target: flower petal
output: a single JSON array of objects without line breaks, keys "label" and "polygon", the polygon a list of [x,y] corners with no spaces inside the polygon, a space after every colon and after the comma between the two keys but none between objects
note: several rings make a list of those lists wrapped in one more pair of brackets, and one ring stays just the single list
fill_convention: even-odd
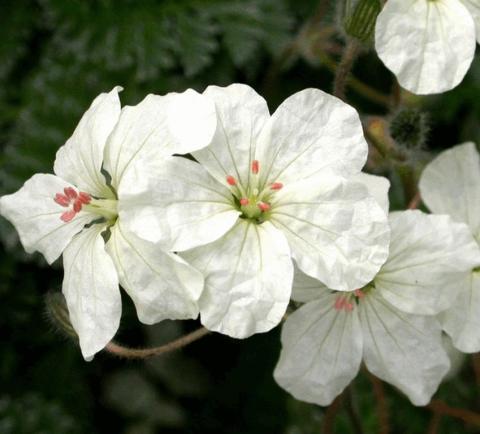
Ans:
[{"label": "flower petal", "polygon": [[94,225],[75,236],[64,252],[63,259],[65,274],[62,289],[67,302],[71,322],[79,337],[82,354],[86,360],[91,360],[96,353],[104,348],[113,337],[118,329],[121,315],[121,298],[118,283],[118,277],[112,260],[105,250],[105,244],[101,233],[106,229],[106,225]]},{"label": "flower petal", "polygon": [[230,191],[213,178],[197,163],[182,157],[168,157],[161,166],[156,176],[139,178],[137,183],[131,186],[128,192],[124,191],[119,202],[119,214],[124,225],[137,235],[152,242],[160,242],[167,250],[181,251],[209,243],[217,239],[228,231],[236,222],[240,213],[233,207],[233,197]]},{"label": "flower petal", "polygon": [[467,223],[476,238],[480,238],[480,159],[474,143],[465,143],[443,152],[427,165],[422,174],[419,184],[422,199],[431,211],[438,214],[448,214],[456,221]]},{"label": "flower petal", "polygon": [[135,106],[127,106],[123,108],[117,125],[109,138],[105,151],[104,167],[112,178],[112,184],[120,196],[127,191],[144,177],[154,177],[160,172],[159,166],[164,158],[173,154],[185,154],[206,146],[211,140],[216,128],[215,108],[212,102],[195,91],[189,89],[182,93],[170,93],[164,96],[150,94],[145,99]]},{"label": "flower petal", "polygon": [[283,235],[267,222],[259,225],[240,219],[237,224],[225,235],[214,243],[185,252],[182,256],[205,275],[205,288],[200,301],[201,321],[206,328],[237,338],[245,338],[255,333],[267,332],[278,324],[285,312],[290,298],[293,275],[293,266],[288,245]]},{"label": "flower petal", "polygon": [[125,229],[119,220],[111,229],[111,235],[106,247],[114,262],[120,278],[120,284],[134,301],[140,321],[146,324],[153,324],[166,319],[189,319],[198,317],[199,310],[197,302],[203,289],[203,276],[175,254],[167,253],[154,244],[139,238]]},{"label": "flower petal", "polygon": [[420,316],[403,313],[381,298],[374,290],[361,300],[359,306],[360,318],[364,339],[364,360],[369,371],[381,379],[395,386],[408,396],[414,405],[426,405],[449,369],[450,363],[442,344],[440,327],[436,318],[432,316]]},{"label": "flower petal", "polygon": [[63,193],[65,188],[74,188],[71,184],[51,174],[37,174],[25,182],[24,186],[15,193],[0,198],[0,213],[14,225],[19,235],[23,246],[29,254],[39,250],[50,264],[56,260],[75,235],[87,224],[97,218],[92,214],[81,211],[68,222],[62,221],[61,216],[69,209],[57,203],[54,199],[57,193]]},{"label": "flower petal", "polygon": [[289,242],[293,256],[301,270],[307,274],[318,279],[331,289],[350,291],[361,287],[371,281],[388,256],[389,232],[386,215],[362,184],[350,182],[335,175],[325,173],[312,178],[288,185],[278,193],[272,207],[271,221],[279,229],[283,231]]},{"label": "flower petal", "polygon": [[439,93],[452,89],[461,82],[472,62],[475,50],[475,25],[471,15],[459,0],[436,1],[418,0],[389,0],[377,18],[375,37],[375,44],[378,55],[388,68],[396,75],[401,86],[417,94],[426,94]]},{"label": "flower petal", "polygon": [[120,101],[117,93],[123,89],[117,85],[110,93],[102,93],[94,100],[89,108],[84,114],[73,134],[63,147],[58,150],[54,166],[55,174],[77,186],[81,190],[98,197],[111,197],[112,193],[106,185],[106,181],[101,171],[105,144],[120,115]]},{"label": "flower petal", "polygon": [[417,210],[410,210],[391,214],[389,219],[391,231],[390,256],[374,280],[375,286],[384,298],[399,309],[411,313],[432,315],[447,309],[458,295],[458,284],[475,266],[480,265],[480,250],[466,225],[462,223],[454,223],[447,215],[429,215]]},{"label": "flower petal", "polygon": [[226,176],[232,176],[245,187],[247,185],[251,172],[251,162],[255,157],[256,148],[259,134],[270,116],[266,101],[249,86],[241,84],[233,84],[227,87],[209,86],[203,94],[215,102],[217,114],[217,129],[212,142],[208,147],[194,153],[194,157],[208,170],[211,175],[224,185],[226,185]]},{"label": "flower petal", "polygon": [[476,28],[476,34],[477,42],[480,43],[480,3],[476,0],[461,0],[461,1],[469,11],[471,14],[474,20]]},{"label": "flower petal", "polygon": [[296,311],[287,318],[282,330],[282,349],[279,360],[274,372],[274,377],[278,384],[298,399],[304,401],[324,406],[329,405],[348,385],[355,377],[359,370],[362,357],[363,338],[356,308],[349,312],[342,310],[338,311],[334,308],[336,295],[324,293],[322,298],[308,303]]},{"label": "flower petal", "polygon": [[474,353],[480,351],[480,272],[477,271],[470,274],[463,280],[457,282],[459,289],[456,300],[452,307],[440,315],[442,325],[445,331],[451,336],[454,346],[464,353]]},{"label": "flower petal", "polygon": [[291,299],[297,302],[306,303],[323,297],[326,293],[330,295],[331,291],[327,287],[318,280],[311,277],[302,272],[297,266],[294,266],[294,277],[292,290],[292,294]]},{"label": "flower petal", "polygon": [[317,89],[306,89],[287,98],[277,109],[265,127],[257,147],[257,159],[264,163],[265,171],[260,174],[265,184],[278,181],[286,184],[309,177],[328,169],[337,174],[346,176],[358,173],[366,162],[368,147],[363,135],[363,131],[359,116],[355,109],[337,98]]},{"label": "flower petal", "polygon": [[369,193],[376,201],[381,207],[387,215],[389,211],[389,199],[388,194],[390,187],[390,181],[386,178],[382,176],[377,176],[362,172],[358,174],[351,178],[352,181],[362,183],[367,189]]}]

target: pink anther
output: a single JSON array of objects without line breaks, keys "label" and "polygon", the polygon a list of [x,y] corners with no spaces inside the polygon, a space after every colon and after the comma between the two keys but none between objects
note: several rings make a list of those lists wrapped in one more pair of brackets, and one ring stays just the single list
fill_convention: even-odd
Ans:
[{"label": "pink anther", "polygon": [[343,296],[338,296],[335,301],[334,308],[339,311],[343,309],[345,305],[346,301],[346,298]]},{"label": "pink anther", "polygon": [[275,183],[271,184],[270,189],[273,190],[279,190],[283,188],[283,184],[279,182],[273,182]]},{"label": "pink anther", "polygon": [[242,206],[245,206],[249,204],[249,199],[247,198],[241,198],[240,201],[239,201]]},{"label": "pink anther", "polygon": [[271,208],[271,207],[268,203],[262,202],[258,202],[257,207],[263,212],[269,211]]},{"label": "pink anther", "polygon": [[236,180],[232,175],[231,177],[230,175],[226,177],[226,180],[229,185],[234,186],[238,183],[237,182]]},{"label": "pink anther", "polygon": [[63,207],[68,207],[70,203],[70,199],[66,196],[60,193],[57,193],[55,196],[54,200],[55,202]]},{"label": "pink anther", "polygon": [[73,210],[70,210],[65,212],[61,215],[60,219],[66,223],[70,222],[74,217],[76,214],[77,213]]},{"label": "pink anther", "polygon": [[78,194],[72,187],[66,187],[65,189],[64,187],[64,192],[67,197],[71,200],[77,198]]},{"label": "pink anther", "polygon": [[359,298],[361,299],[361,298],[365,297],[365,293],[360,289],[356,289],[354,292],[354,295]]},{"label": "pink anther", "polygon": [[91,197],[88,193],[82,192],[81,193],[80,191],[78,201],[79,199],[82,204],[89,204],[91,201]]},{"label": "pink anther", "polygon": [[260,165],[258,160],[253,160],[251,164],[251,170],[253,174],[257,174],[259,173]]},{"label": "pink anther", "polygon": [[73,207],[73,209],[75,212],[76,213],[80,212],[83,203],[82,202],[78,197],[74,202]]},{"label": "pink anther", "polygon": [[344,306],[345,311],[350,312],[353,310],[354,306],[354,304],[350,302],[346,302]]}]

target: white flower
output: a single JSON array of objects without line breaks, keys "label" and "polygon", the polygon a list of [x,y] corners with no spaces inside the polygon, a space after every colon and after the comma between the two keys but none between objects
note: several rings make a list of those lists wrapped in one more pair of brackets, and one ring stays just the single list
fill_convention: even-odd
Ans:
[{"label": "white flower", "polygon": [[[134,301],[141,322],[149,324],[165,319],[195,318],[198,314],[197,301],[203,288],[203,276],[176,255],[162,251],[158,246],[140,238],[127,227],[137,211],[124,201],[124,196],[131,197],[130,189],[138,191],[143,182],[145,163],[139,171],[139,161],[148,160],[148,170],[154,171],[160,168],[160,161],[167,155],[189,152],[207,144],[215,131],[216,121],[213,103],[193,91],[163,96],[148,95],[138,106],[119,108],[118,87],[107,94],[100,94],[83,116],[73,135],[57,153],[54,169],[56,175],[36,173],[18,192],[0,198],[0,211],[16,228],[26,252],[40,251],[50,264],[63,253],[65,274],[63,286],[72,324],[78,334],[83,355],[88,360],[108,343],[118,329],[121,313],[120,283]],[[108,172],[110,180],[108,185],[102,171]],[[124,209],[129,209],[126,216],[121,215]],[[104,243],[104,235],[110,238]]]},{"label": "white flower", "polygon": [[452,222],[448,216],[435,216],[416,211],[390,213],[391,239],[389,257],[371,283],[361,289],[348,293],[334,292],[297,270],[294,281],[293,300],[306,303],[287,318],[282,331],[282,351],[274,375],[277,382],[298,399],[322,405],[329,405],[357,375],[362,359],[369,371],[403,391],[415,405],[426,405],[449,368],[449,360],[442,345],[440,324],[434,314],[448,306],[456,295],[456,281],[476,264],[478,249],[464,225]]},{"label": "white flower", "polygon": [[356,111],[336,98],[314,89],[305,90],[290,97],[270,116],[266,101],[247,85],[235,84],[225,88],[211,86],[203,93],[215,102],[218,120],[216,133],[210,146],[193,153],[199,163],[175,156],[167,162],[160,175],[149,179],[151,191],[159,192],[155,197],[136,198],[144,211],[137,212],[132,228],[151,242],[160,241],[173,251],[187,251],[182,255],[206,276],[205,289],[200,300],[201,321],[207,328],[240,338],[268,330],[277,325],[284,313],[290,298],[294,258],[302,270],[340,290],[348,290],[365,284],[372,278],[386,258],[389,233],[385,215],[361,184],[350,182],[347,178],[359,172],[366,159],[367,147]]},{"label": "white flower", "polygon": [[480,0],[388,0],[377,19],[375,35],[375,45],[379,56],[388,68],[396,75],[401,86],[416,94],[425,94],[440,93],[456,87],[463,79],[474,57],[476,41],[480,41]]},{"label": "white flower", "polygon": [[[448,214],[456,221],[465,223],[478,244],[480,240],[480,159],[474,143],[466,143],[443,152],[431,162],[427,166],[422,174],[419,185],[422,197],[425,203],[432,212],[439,214]],[[441,320],[445,331],[450,335],[455,346],[461,351],[470,353],[480,351],[480,270],[472,271],[466,278],[456,281],[459,289],[455,304],[446,312],[441,315]],[[480,265],[480,253],[478,260]]]}]

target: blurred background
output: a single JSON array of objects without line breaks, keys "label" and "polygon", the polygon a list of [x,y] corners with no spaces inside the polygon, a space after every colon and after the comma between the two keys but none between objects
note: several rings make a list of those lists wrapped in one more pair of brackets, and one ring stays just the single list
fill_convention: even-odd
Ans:
[{"label": "blurred background", "polygon": [[[90,364],[84,361],[76,344],[58,331],[46,308],[46,294],[60,291],[63,273],[60,263],[50,268],[40,255],[25,255],[12,226],[0,220],[0,434],[78,434],[82,433],[169,434],[227,434],[402,433],[479,433],[473,412],[480,412],[480,363],[477,357],[455,357],[456,374],[444,383],[435,397],[462,411],[471,412],[464,417],[441,415],[430,408],[415,408],[393,388],[373,380],[364,370],[337,403],[327,409],[297,401],[277,386],[271,375],[280,350],[279,329],[240,342],[218,335],[209,335],[179,352],[145,362],[126,361],[101,353]],[[285,97],[308,86],[331,92],[333,76],[343,45],[337,1],[294,0],[0,0],[0,195],[11,193],[35,172],[51,172],[55,155],[95,96],[120,84],[125,89],[121,96],[123,104],[136,104],[148,93],[178,92],[190,87],[202,91],[208,84],[227,85],[233,82],[246,82],[266,97],[272,111]],[[400,97],[404,103],[428,114],[428,139],[404,149],[415,173],[432,153],[464,141],[480,139],[480,60],[478,56],[462,85],[445,95],[423,98],[399,93],[391,76],[368,46],[357,61],[347,97],[368,122],[379,116],[391,121]],[[138,323],[130,298],[124,296],[124,311],[118,341],[135,347],[161,344],[199,327],[196,322],[167,322],[149,328]],[[402,209],[410,198],[403,177],[405,167],[382,161],[373,155],[369,168],[392,179],[392,207]]]}]

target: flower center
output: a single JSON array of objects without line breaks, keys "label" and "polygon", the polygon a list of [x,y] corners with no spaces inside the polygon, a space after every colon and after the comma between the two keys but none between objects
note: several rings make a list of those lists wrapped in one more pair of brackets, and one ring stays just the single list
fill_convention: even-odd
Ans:
[{"label": "flower center", "polygon": [[261,223],[269,218],[272,209],[271,202],[273,195],[278,191],[283,188],[282,182],[275,182],[266,186],[260,191],[258,187],[259,183],[260,162],[254,159],[251,163],[251,172],[248,185],[244,188],[234,177],[230,175],[226,177],[226,181],[234,197],[237,207],[242,213],[242,217],[255,221],[257,223]]},{"label": "flower center", "polygon": [[96,199],[91,197],[91,195],[85,192],[78,191],[71,187],[65,187],[62,193],[56,193],[54,200],[57,204],[66,209],[61,215],[60,218],[63,222],[68,223],[82,210],[99,215],[108,221],[113,223],[116,219],[118,214],[117,207],[117,200],[111,199]]},{"label": "flower center", "polygon": [[350,292],[339,294],[336,299],[334,304],[334,308],[338,311],[344,310],[346,312],[351,312],[354,308],[358,301],[359,300],[365,297],[366,293],[360,289]]}]

